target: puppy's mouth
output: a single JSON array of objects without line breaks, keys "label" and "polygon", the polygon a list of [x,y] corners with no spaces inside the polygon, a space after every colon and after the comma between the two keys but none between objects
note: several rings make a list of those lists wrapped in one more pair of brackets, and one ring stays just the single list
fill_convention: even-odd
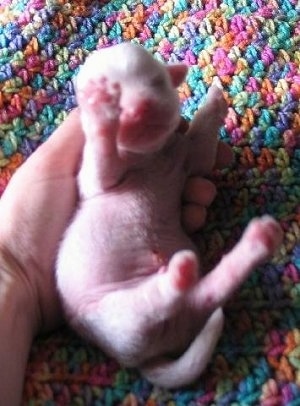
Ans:
[{"label": "puppy's mouth", "polygon": [[157,151],[161,149],[179,126],[180,120],[180,116],[176,117],[175,115],[166,120],[167,116],[161,118],[154,114],[153,119],[141,120],[128,120],[128,116],[121,117],[121,123],[118,135],[118,142],[121,148],[128,149],[133,152],[148,153]]}]

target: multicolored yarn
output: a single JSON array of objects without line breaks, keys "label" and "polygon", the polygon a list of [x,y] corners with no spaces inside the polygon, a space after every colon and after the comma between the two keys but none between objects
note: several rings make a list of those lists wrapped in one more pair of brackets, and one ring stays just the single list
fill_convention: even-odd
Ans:
[{"label": "multicolored yarn", "polygon": [[123,370],[113,361],[66,330],[36,341],[28,365],[24,393],[24,405],[145,405],[149,406],[168,405],[232,405],[291,406],[300,405],[300,104],[300,7],[296,0],[202,0],[113,0],[104,2],[85,0],[0,0],[0,193],[4,190],[12,174],[22,163],[53,131],[63,120],[75,104],[72,79],[88,53],[99,46],[130,40],[140,43],[162,61],[183,61],[191,67],[186,81],[180,88],[183,114],[190,119],[215,76],[220,77],[231,110],[219,137],[233,146],[237,161],[230,170],[214,175],[220,192],[209,214],[208,225],[202,233],[205,237],[202,247],[210,264],[218,259],[216,253],[225,251],[236,242],[243,228],[253,216],[269,212],[280,221],[285,233],[284,243],[278,255],[267,265],[258,269],[227,306],[225,330],[207,372],[191,389],[176,391],[168,391],[153,387],[139,376],[136,371]]}]

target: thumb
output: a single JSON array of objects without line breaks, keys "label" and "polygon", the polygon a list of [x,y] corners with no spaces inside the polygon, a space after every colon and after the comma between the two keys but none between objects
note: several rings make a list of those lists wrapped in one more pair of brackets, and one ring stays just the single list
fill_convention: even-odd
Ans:
[{"label": "thumb", "polygon": [[51,179],[64,176],[73,176],[77,173],[84,141],[83,132],[81,128],[79,113],[79,109],[74,109],[68,116],[64,122],[55,130],[48,140],[41,145],[37,149],[17,171],[19,183],[30,179],[31,182],[42,179]]}]

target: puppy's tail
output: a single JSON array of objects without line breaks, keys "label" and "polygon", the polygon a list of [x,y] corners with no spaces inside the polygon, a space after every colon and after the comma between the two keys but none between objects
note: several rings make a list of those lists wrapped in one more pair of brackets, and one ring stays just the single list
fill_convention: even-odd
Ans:
[{"label": "puppy's tail", "polygon": [[188,348],[179,358],[174,360],[164,359],[157,361],[153,364],[148,364],[141,369],[142,374],[152,383],[158,386],[169,388],[175,388],[185,386],[191,384],[203,371],[206,367],[211,357],[221,333],[223,326],[224,317],[222,309],[218,308],[213,313],[208,320],[203,328],[193,341]]}]

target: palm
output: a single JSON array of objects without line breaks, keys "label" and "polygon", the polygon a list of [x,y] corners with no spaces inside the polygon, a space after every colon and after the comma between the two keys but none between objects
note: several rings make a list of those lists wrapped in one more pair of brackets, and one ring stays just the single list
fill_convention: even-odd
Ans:
[{"label": "palm", "polygon": [[39,148],[38,153],[33,154],[12,179],[7,188],[1,200],[0,209],[0,218],[1,228],[0,243],[2,248],[8,257],[19,266],[26,279],[31,290],[40,305],[40,318],[39,323],[45,330],[53,327],[59,322],[59,303],[56,293],[54,282],[54,266],[56,251],[60,240],[75,207],[76,201],[76,171],[80,156],[82,144],[82,136],[74,122],[72,130],[69,125],[68,134],[64,134],[64,126],[60,127],[56,134],[47,142]]}]

